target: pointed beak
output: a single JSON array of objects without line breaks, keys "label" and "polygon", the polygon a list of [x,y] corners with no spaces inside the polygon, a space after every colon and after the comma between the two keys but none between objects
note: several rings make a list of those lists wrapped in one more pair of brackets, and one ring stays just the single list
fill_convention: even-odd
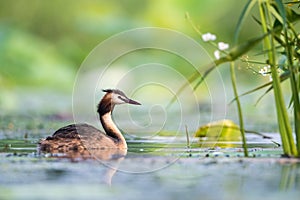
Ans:
[{"label": "pointed beak", "polygon": [[128,99],[127,102],[128,104],[141,105],[140,103],[131,99]]}]

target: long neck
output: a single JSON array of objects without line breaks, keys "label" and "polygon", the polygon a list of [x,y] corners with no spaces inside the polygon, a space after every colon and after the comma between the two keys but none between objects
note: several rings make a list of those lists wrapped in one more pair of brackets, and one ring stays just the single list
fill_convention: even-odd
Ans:
[{"label": "long neck", "polygon": [[111,116],[112,111],[110,111],[102,115],[100,113],[100,120],[103,127],[107,135],[115,139],[115,140],[118,144],[122,144],[123,147],[124,145],[124,148],[127,148],[127,145],[125,139],[118,128],[117,127],[114,123]]}]

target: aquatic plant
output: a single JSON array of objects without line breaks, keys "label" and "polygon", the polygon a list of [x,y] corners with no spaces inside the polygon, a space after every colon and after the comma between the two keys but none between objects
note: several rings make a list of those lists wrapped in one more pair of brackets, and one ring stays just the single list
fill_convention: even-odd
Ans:
[{"label": "aquatic plant", "polygon": [[[273,90],[275,104],[276,108],[279,133],[281,137],[284,155],[290,157],[294,157],[299,156],[300,150],[300,105],[299,101],[300,77],[300,49],[300,36],[295,29],[293,23],[299,20],[300,16],[292,9],[292,5],[297,4],[300,6],[300,1],[296,1],[283,3],[281,0],[249,0],[246,4],[239,18],[235,32],[233,48],[229,49],[229,45],[223,42],[215,43],[216,39],[216,35],[209,33],[203,34],[194,24],[187,14],[186,17],[196,32],[202,37],[203,41],[211,43],[217,49],[214,53],[216,59],[207,65],[208,69],[202,75],[197,71],[189,77],[189,82],[178,90],[178,94],[190,83],[195,83],[194,89],[196,90],[198,87],[213,70],[225,63],[230,63],[231,78],[234,95],[234,100],[237,104],[240,127],[243,143],[244,155],[248,157],[244,127],[244,123],[241,103],[239,100],[240,97],[264,88],[268,87],[266,93]],[[245,62],[264,63],[265,66],[257,72],[263,76],[270,75],[270,81],[266,84],[260,86],[244,94],[239,95],[236,87],[235,70],[235,61],[239,59]],[[246,18],[250,15],[252,9],[256,8],[257,5],[259,12],[258,16],[253,16],[255,21],[258,23],[262,30],[262,35],[240,43],[237,42],[241,30]],[[260,52],[266,56],[266,61],[250,61],[243,56],[257,45],[263,43],[263,50]],[[281,87],[281,83],[287,80],[291,81],[289,85],[292,95],[289,106],[287,107],[284,101],[284,93]],[[293,119],[289,119],[287,108],[292,108],[293,114]],[[294,123],[294,127],[296,139],[293,138],[292,123]]]}]

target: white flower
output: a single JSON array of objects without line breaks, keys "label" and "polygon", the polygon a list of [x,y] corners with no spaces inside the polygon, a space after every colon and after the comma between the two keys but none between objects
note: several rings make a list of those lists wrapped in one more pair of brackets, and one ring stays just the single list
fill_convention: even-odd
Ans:
[{"label": "white flower", "polygon": [[212,41],[216,40],[216,35],[212,34],[208,32],[208,33],[203,34],[202,37],[203,41],[205,42]]},{"label": "white flower", "polygon": [[219,42],[218,45],[219,50],[225,50],[229,48],[229,44],[223,42]]},{"label": "white flower", "polygon": [[220,52],[221,51],[217,50],[215,52],[214,50],[214,55],[217,60],[220,59]]},{"label": "white flower", "polygon": [[260,69],[258,73],[259,73],[264,76],[267,76],[268,72],[269,74],[270,65],[266,65],[268,66],[264,66],[264,67]]},{"label": "white flower", "polygon": [[263,76],[266,76],[266,73],[264,69],[260,69],[258,73],[259,73]]}]

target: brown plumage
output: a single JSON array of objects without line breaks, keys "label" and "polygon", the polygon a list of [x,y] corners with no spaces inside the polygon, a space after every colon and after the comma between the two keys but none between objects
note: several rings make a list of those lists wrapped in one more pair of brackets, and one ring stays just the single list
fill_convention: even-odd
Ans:
[{"label": "brown plumage", "polygon": [[128,98],[122,91],[114,89],[102,90],[106,93],[99,103],[97,111],[99,114],[101,123],[105,131],[105,133],[90,125],[86,124],[73,124],[60,128],[52,135],[40,141],[38,145],[39,152],[56,154],[57,153],[61,153],[68,157],[79,157],[86,158],[93,157],[104,160],[125,156],[127,152],[127,145],[125,139],[117,127],[112,120],[111,115],[115,105],[127,103],[130,104],[141,105],[137,102]]}]

